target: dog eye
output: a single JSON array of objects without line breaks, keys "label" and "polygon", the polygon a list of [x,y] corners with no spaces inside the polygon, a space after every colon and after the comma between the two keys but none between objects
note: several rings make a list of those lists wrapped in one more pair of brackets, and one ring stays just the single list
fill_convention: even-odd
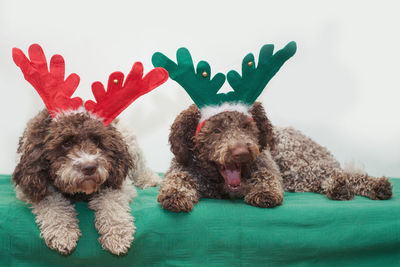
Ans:
[{"label": "dog eye", "polygon": [[72,146],[72,141],[70,140],[68,140],[62,143],[62,148],[66,150],[70,149]]},{"label": "dog eye", "polygon": [[221,133],[221,130],[217,128],[216,128],[212,131],[217,134]]},{"label": "dog eye", "polygon": [[99,145],[100,143],[100,137],[98,136],[90,136],[90,140],[96,145]]},{"label": "dog eye", "polygon": [[247,129],[249,126],[249,124],[247,123],[243,125],[242,126],[243,129]]}]

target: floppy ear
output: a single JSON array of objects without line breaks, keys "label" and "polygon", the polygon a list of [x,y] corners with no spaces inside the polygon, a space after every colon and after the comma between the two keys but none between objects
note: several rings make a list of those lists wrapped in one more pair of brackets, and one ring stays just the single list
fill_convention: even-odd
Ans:
[{"label": "floppy ear", "polygon": [[195,132],[200,119],[200,112],[196,105],[193,104],[187,109],[180,113],[176,118],[174,122],[171,127],[169,138],[169,142],[171,146],[171,150],[174,155],[177,162],[183,165],[187,165],[192,155],[193,150],[195,145],[194,140]]},{"label": "floppy ear", "polygon": [[103,151],[107,157],[113,160],[109,175],[105,183],[105,187],[111,187],[115,189],[121,188],[123,182],[131,170],[136,167],[134,163],[134,156],[129,151],[128,144],[124,140],[123,136],[113,125],[107,126],[107,131],[104,136],[104,140],[103,144],[104,148]]},{"label": "floppy ear", "polygon": [[12,176],[12,180],[32,202],[37,202],[43,199],[48,193],[48,187],[50,178],[49,171],[49,163],[45,156],[45,152],[43,140],[44,140],[48,132],[48,126],[51,121],[51,117],[47,110],[44,110],[29,122],[22,137],[20,139],[19,147],[17,152],[21,154],[21,158],[14,171]]},{"label": "floppy ear", "polygon": [[259,102],[255,102],[250,110],[250,111],[259,131],[259,141],[261,148],[261,150],[267,148],[267,145],[270,150],[274,150],[275,140],[273,133],[273,127],[271,123],[267,117],[264,109],[261,103]]}]

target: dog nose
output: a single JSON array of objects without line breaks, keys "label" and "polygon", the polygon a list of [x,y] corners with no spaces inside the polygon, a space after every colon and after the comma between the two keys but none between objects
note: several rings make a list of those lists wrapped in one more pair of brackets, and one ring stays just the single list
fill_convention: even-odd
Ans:
[{"label": "dog nose", "polygon": [[95,173],[97,168],[97,165],[95,164],[86,164],[81,167],[82,174],[83,173],[85,175],[91,175]]},{"label": "dog nose", "polygon": [[232,151],[232,155],[233,159],[237,162],[244,163],[248,161],[249,161],[250,157],[250,153],[248,149],[247,148],[243,146],[241,146],[234,148]]}]

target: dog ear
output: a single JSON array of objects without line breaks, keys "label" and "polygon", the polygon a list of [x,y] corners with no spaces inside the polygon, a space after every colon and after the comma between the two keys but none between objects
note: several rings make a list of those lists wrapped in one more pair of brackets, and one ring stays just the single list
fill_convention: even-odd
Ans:
[{"label": "dog ear", "polygon": [[135,168],[134,160],[133,156],[129,151],[128,145],[125,141],[121,133],[113,126],[109,125],[107,128],[107,133],[105,134],[104,147],[104,151],[107,157],[113,160],[109,175],[105,183],[106,187],[111,187],[115,189],[121,188],[123,182],[131,170]]},{"label": "dog ear", "polygon": [[250,110],[250,112],[259,130],[259,141],[261,148],[261,150],[266,148],[268,146],[269,149],[274,150],[275,140],[273,133],[273,127],[271,123],[267,117],[264,109],[261,103],[259,102],[255,102]]},{"label": "dog ear", "polygon": [[49,163],[45,155],[44,140],[48,132],[48,126],[51,120],[51,117],[47,110],[43,111],[29,122],[27,127],[23,135],[20,139],[19,147],[17,152],[21,154],[20,159],[12,175],[12,180],[32,202],[37,202],[43,199],[48,193],[48,188],[50,176],[49,171]]},{"label": "dog ear", "polygon": [[174,155],[177,162],[183,165],[187,165],[192,154],[195,145],[194,138],[197,126],[199,122],[200,118],[200,112],[196,105],[193,104],[188,108],[180,113],[176,118],[173,124],[172,124],[169,136],[169,142],[171,146],[171,150]]}]

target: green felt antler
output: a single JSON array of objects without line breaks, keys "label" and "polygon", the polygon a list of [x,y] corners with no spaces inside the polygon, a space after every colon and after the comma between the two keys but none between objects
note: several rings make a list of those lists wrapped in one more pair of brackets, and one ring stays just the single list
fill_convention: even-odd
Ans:
[{"label": "green felt antler", "polygon": [[257,67],[255,66],[254,55],[250,53],[246,55],[242,62],[242,77],[234,70],[229,71],[227,75],[227,80],[235,92],[229,92],[235,94],[240,101],[247,104],[252,105],[271,79],[279,70],[286,61],[296,53],[296,43],[292,41],[289,43],[282,49],[273,54],[274,45],[270,44],[264,45],[261,49]]},{"label": "green felt antler", "polygon": [[217,93],[224,83],[225,81],[225,75],[221,73],[216,74],[211,80],[211,69],[209,65],[206,61],[200,61],[198,64],[195,72],[192,58],[189,52],[186,48],[180,48],[177,52],[177,64],[160,52],[156,52],[152,57],[152,62],[155,67],[163,67],[168,71],[170,78],[177,82],[185,89],[196,105],[200,108],[206,105],[215,105],[220,103]]},{"label": "green felt antler", "polygon": [[274,45],[264,45],[261,49],[257,68],[255,65],[253,54],[249,54],[243,59],[242,66],[242,77],[234,70],[228,72],[227,79],[234,91],[226,93],[217,93],[225,81],[225,75],[221,73],[216,74],[211,80],[211,70],[209,64],[205,61],[199,61],[195,72],[192,58],[189,52],[186,48],[180,48],[177,52],[177,64],[160,52],[156,52],[152,58],[152,62],[155,67],[164,67],[168,72],[170,77],[181,85],[200,109],[205,106],[219,105],[225,102],[234,103],[242,103],[251,106],[270,80],[279,70],[282,65],[291,57],[296,53],[296,42],[291,42],[282,49],[273,54]]}]

